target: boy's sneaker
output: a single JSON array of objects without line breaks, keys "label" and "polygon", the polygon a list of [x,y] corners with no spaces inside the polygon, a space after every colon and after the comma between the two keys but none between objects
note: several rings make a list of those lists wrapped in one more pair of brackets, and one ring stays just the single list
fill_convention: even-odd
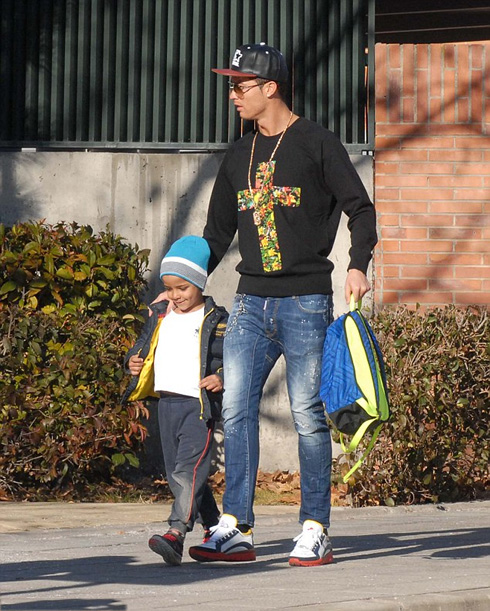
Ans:
[{"label": "boy's sneaker", "polygon": [[184,537],[176,535],[173,531],[169,531],[164,535],[153,535],[148,542],[150,549],[161,556],[167,565],[178,566],[182,564],[183,546]]},{"label": "boy's sneaker", "polygon": [[332,563],[333,561],[332,545],[328,536],[324,531],[323,526],[318,522],[311,520],[305,520],[302,533],[294,539],[296,545],[289,557],[289,566],[314,566]]},{"label": "boy's sneaker", "polygon": [[228,514],[223,514],[219,522],[216,526],[210,528],[210,537],[200,545],[191,547],[189,550],[190,557],[200,562],[206,562],[221,561],[230,562],[251,561],[256,559],[255,548],[254,550],[252,531],[245,533],[240,532],[237,527],[237,521],[235,517]]}]

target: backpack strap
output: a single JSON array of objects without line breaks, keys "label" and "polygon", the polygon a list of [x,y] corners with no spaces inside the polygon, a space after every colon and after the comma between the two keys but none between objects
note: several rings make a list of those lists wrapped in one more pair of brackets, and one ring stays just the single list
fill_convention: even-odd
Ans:
[{"label": "backpack strap", "polygon": [[371,424],[379,419],[378,417],[375,417],[365,421],[361,424],[348,445],[345,444],[344,438],[344,434],[340,432],[340,440],[342,448],[345,453],[351,453],[356,450],[362,438]]},{"label": "backpack strap", "polygon": [[[343,482],[347,483],[349,479],[352,475],[360,466],[366,457],[373,447],[375,442],[382,427],[382,422],[374,431],[366,449],[361,457],[348,472],[347,474],[343,476]],[[342,440],[342,434],[341,437]]]},{"label": "backpack strap", "polygon": [[350,299],[350,310],[351,312],[356,310],[356,309],[360,311],[362,307],[362,298],[361,298],[356,302],[355,302],[353,294],[351,292]]}]

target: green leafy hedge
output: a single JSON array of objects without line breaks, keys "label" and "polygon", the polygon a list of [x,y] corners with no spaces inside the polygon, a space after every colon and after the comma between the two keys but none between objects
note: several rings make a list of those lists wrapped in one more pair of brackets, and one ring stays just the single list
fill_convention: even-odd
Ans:
[{"label": "green leafy hedge", "polygon": [[141,322],[139,294],[146,285],[143,275],[148,264],[148,252],[129,245],[120,237],[108,231],[95,235],[90,227],[63,224],[23,223],[10,228],[0,227],[0,402],[0,487],[12,493],[39,487],[52,488],[80,487],[109,479],[116,466],[125,463],[137,465],[136,453],[147,432],[140,422],[147,410],[140,404],[120,406],[120,397],[127,382],[122,366],[124,354],[134,341]]},{"label": "green leafy hedge", "polygon": [[100,312],[104,317],[119,316],[132,316],[140,308],[139,293],[146,286],[142,275],[147,266],[149,252],[127,244],[122,238],[108,231],[94,235],[91,226],[80,226],[76,223],[50,225],[41,222],[18,224],[9,229],[0,224],[0,304],[18,304],[20,308],[51,312],[92,315]]},{"label": "green leafy hedge", "polygon": [[[488,313],[484,308],[473,307],[465,309],[448,306],[423,313],[402,308],[381,310],[370,322],[380,342],[386,366],[392,413],[392,420],[386,424],[366,462],[349,484],[349,493],[354,506],[384,504],[388,505],[465,500],[481,497],[488,486],[488,476],[490,412],[490,337]],[[347,463],[338,465],[343,473],[354,463],[354,457],[348,457]]]}]

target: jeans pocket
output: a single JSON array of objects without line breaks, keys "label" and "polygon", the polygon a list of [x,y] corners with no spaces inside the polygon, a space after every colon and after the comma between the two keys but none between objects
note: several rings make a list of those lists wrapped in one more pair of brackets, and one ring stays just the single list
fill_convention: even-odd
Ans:
[{"label": "jeans pocket", "polygon": [[302,295],[296,297],[299,309],[306,313],[313,314],[322,314],[326,312],[330,307],[331,299],[329,295],[315,294],[310,295]]},{"label": "jeans pocket", "polygon": [[310,315],[321,315],[324,323],[328,326],[333,322],[333,301],[331,295],[315,294],[310,295],[304,295],[295,297],[297,301],[299,310],[304,313]]}]

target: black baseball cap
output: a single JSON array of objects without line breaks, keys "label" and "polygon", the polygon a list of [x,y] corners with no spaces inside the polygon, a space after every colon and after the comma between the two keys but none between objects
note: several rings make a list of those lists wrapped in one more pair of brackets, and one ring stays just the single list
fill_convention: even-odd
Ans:
[{"label": "black baseball cap", "polygon": [[238,47],[235,52],[231,61],[231,65],[229,69],[211,69],[216,73],[229,76],[247,76],[265,79],[278,82],[287,82],[288,78],[288,69],[284,57],[280,51],[262,42],[255,44],[246,44]]}]

